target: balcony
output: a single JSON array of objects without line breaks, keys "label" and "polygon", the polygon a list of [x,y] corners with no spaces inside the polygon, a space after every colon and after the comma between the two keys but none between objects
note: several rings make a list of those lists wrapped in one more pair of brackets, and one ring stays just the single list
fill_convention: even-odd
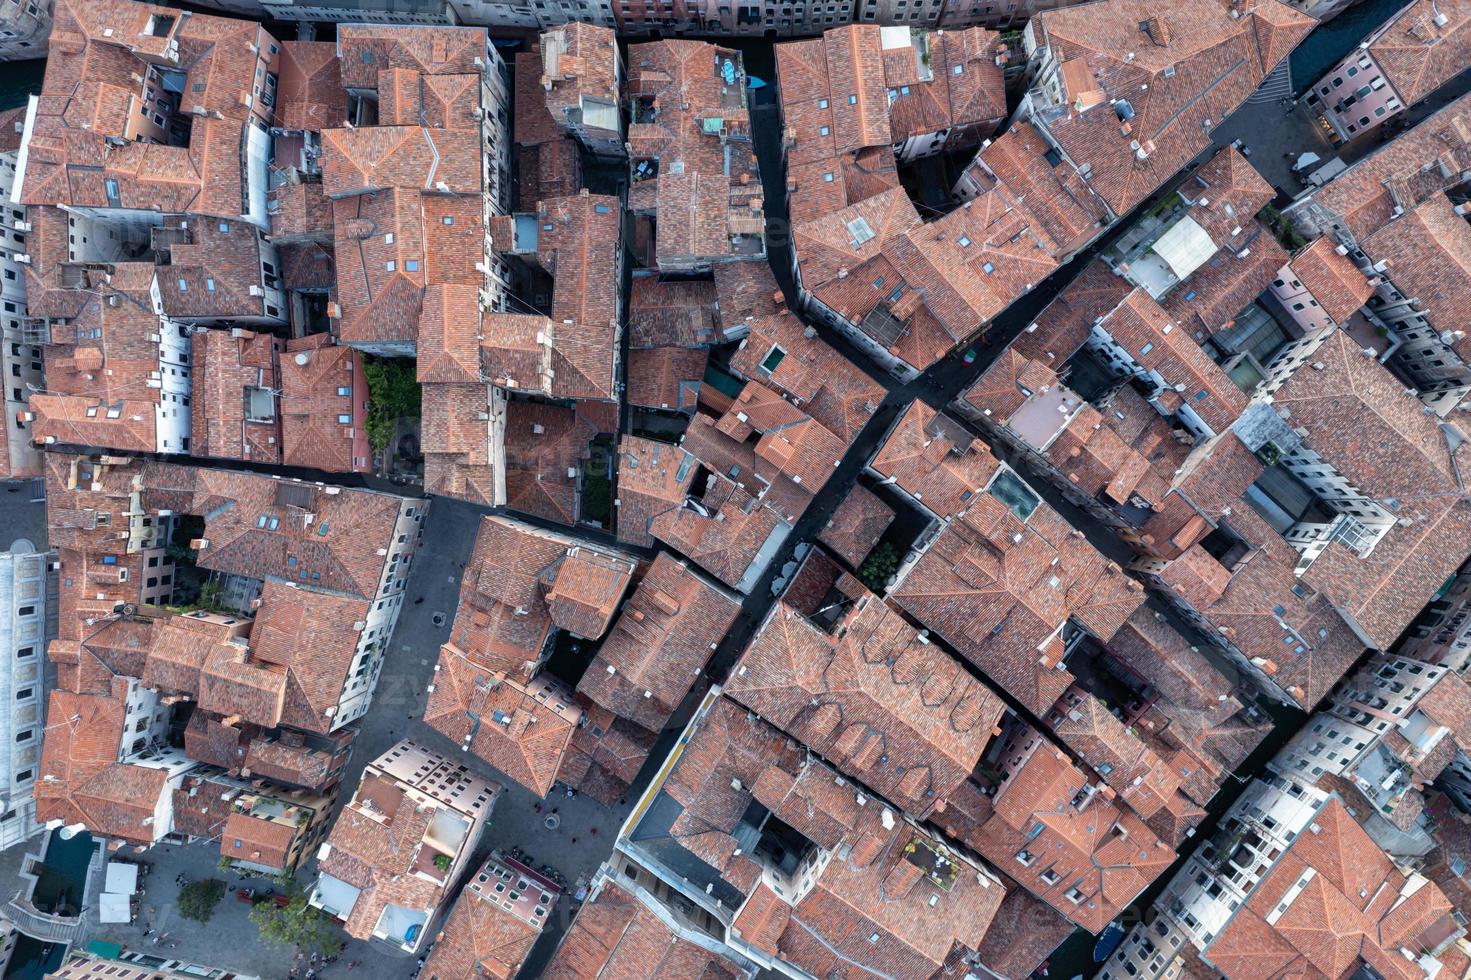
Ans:
[{"label": "balcony", "polygon": [[424,932],[429,917],[426,913],[389,904],[384,907],[373,933],[374,937],[398,946],[411,954],[416,950]]}]

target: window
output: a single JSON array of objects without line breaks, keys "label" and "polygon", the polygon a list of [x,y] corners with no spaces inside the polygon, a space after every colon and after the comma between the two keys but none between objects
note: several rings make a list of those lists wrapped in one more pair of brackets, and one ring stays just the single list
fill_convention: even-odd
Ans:
[{"label": "window", "polygon": [[856,94],[850,94],[848,97],[848,104],[852,105],[856,105],[858,100]]},{"label": "window", "polygon": [[350,387],[342,386],[337,387],[337,395],[345,397],[350,396],[351,392]]},{"label": "window", "polygon": [[420,265],[419,260],[413,259],[405,260],[405,270],[409,272],[415,272],[419,270]]},{"label": "window", "polygon": [[830,127],[826,126],[819,127],[819,132],[820,136],[827,137],[830,133]]},{"label": "window", "polygon": [[187,292],[187,281],[180,277],[177,281],[177,288],[180,293]]},{"label": "window", "polygon": [[454,225],[454,215],[444,215],[441,222],[445,225]]},{"label": "window", "polygon": [[217,226],[220,233],[225,234],[230,234],[231,227],[229,223],[224,221],[220,221]]},{"label": "window", "polygon": [[350,414],[339,414],[337,417],[338,423],[346,425],[351,424],[352,418]]},{"label": "window", "polygon": [[210,292],[216,291],[216,284],[212,277],[207,277],[205,281],[206,290]]},{"label": "window", "polygon": [[994,265],[988,261],[983,263],[982,268],[985,273],[990,274],[994,273],[995,269]]},{"label": "window", "polygon": [[1015,859],[1024,866],[1029,866],[1035,861],[1036,856],[1026,849],[1023,849],[1015,854]]}]

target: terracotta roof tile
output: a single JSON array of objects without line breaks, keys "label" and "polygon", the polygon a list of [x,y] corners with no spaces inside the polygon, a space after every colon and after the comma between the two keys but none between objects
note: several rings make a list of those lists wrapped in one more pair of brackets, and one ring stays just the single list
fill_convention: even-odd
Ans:
[{"label": "terracotta roof tile", "polygon": [[[1362,248],[1371,261],[1387,263],[1385,275],[1402,294],[1416,302],[1430,323],[1446,330],[1457,323],[1461,306],[1471,295],[1471,229],[1446,196],[1438,194],[1430,197],[1402,216],[1384,225],[1363,239]],[[1471,351],[1471,346],[1463,338],[1454,342],[1453,349],[1464,356]]]},{"label": "terracotta roof tile", "polygon": [[923,819],[968,777],[980,757],[1004,709],[1002,702],[940,649],[919,638],[915,630],[872,595],[864,595],[841,613],[831,635],[784,603],[779,605],[754,637],[725,686],[726,692],[910,813]]},{"label": "terracotta roof tile", "polygon": [[[530,953],[552,912],[561,890],[525,874],[522,866],[514,865],[497,853],[486,859],[463,891],[438,934],[422,971],[429,980],[452,980],[470,977],[511,980]],[[521,896],[511,903],[493,889],[508,882],[516,886]]]},{"label": "terracotta roof tile", "polygon": [[360,472],[371,468],[372,460],[366,429],[366,415],[369,393],[360,353],[349,347],[334,345],[324,333],[288,341],[280,360],[283,461],[288,465],[305,466],[335,472]]},{"label": "terracotta roof tile", "polygon": [[729,592],[711,583],[686,564],[661,551],[629,599],[612,630],[578,684],[578,693],[655,733],[662,729],[698,679],[716,644],[723,638],[739,611],[739,604]]},{"label": "terracotta roof tile", "polygon": [[883,399],[883,387],[819,337],[808,337],[801,319],[786,313],[772,316],[755,316],[746,321],[751,332],[730,359],[730,370],[747,380],[758,381],[788,398],[821,425],[851,444]]},{"label": "terracotta roof tile", "polygon": [[348,98],[342,84],[336,45],[331,42],[299,41],[283,41],[281,45],[279,76],[274,118],[275,125],[284,130],[320,131],[337,125],[346,114]]},{"label": "terracotta roof tile", "polygon": [[856,484],[835,510],[832,518],[819,534],[819,539],[856,569],[860,567],[867,555],[879,541],[895,516],[894,510],[872,492],[860,484]]},{"label": "terracotta roof tile", "polygon": [[[1098,3],[1040,13],[1034,27],[1040,44],[1048,46],[1059,64],[1078,59],[1086,65],[1088,91],[1064,91],[1065,112],[1044,124],[1071,160],[1091,167],[1091,185],[1116,214],[1124,215],[1208,145],[1211,126],[1230,115],[1255,89],[1262,79],[1312,28],[1314,20],[1273,1],[1265,13],[1232,18],[1224,5],[1203,7],[1183,0],[1162,3],[1139,0],[1108,0]],[[1133,111],[1127,131],[1121,132],[1120,115],[1105,100],[1125,98]],[[1087,92],[1099,92],[1083,110],[1076,105]],[[1140,27],[1155,24],[1148,33]]]},{"label": "terracotta roof tile", "polygon": [[441,649],[432,692],[424,713],[425,722],[506,776],[543,798],[550,791],[581,715],[570,693],[557,682],[543,678],[520,685],[449,643]]},{"label": "terracotta roof tile", "polygon": [[628,977],[648,975],[705,980],[733,980],[746,974],[711,951],[681,938],[666,925],[662,918],[614,882],[605,878],[588,903],[580,910],[543,973],[550,980],[583,980],[588,977]]},{"label": "terracotta roof tile", "polygon": [[1471,23],[1471,11],[1459,4],[1447,4],[1444,8],[1427,0],[1420,0],[1407,6],[1374,33],[1367,50],[1404,106],[1414,105],[1461,71],[1471,50],[1471,35],[1466,29]]},{"label": "terracotta roof tile", "polygon": [[275,393],[281,388],[278,359],[284,345],[274,337],[249,331],[198,330],[192,335],[191,378],[191,449],[196,455],[215,456],[264,463],[281,463],[282,439]]},{"label": "terracotta roof tile", "polygon": [[1316,235],[1331,232],[1335,222],[1360,241],[1392,220],[1397,207],[1408,211],[1459,182],[1459,173],[1471,165],[1471,99],[1464,95],[1429,116],[1407,132],[1375,149],[1329,182],[1287,210],[1294,223]]},{"label": "terracotta roof tile", "polygon": [[1350,257],[1337,253],[1337,246],[1328,238],[1320,237],[1293,257],[1289,265],[1290,271],[1315,298],[1329,318],[1342,324],[1366,303],[1375,290],[1367,278]]},{"label": "terracotta roof tile", "polygon": [[890,479],[927,509],[948,519],[966,509],[972,500],[989,482],[999,465],[984,443],[974,438],[954,420],[915,400],[900,416],[868,465],[883,478]]},{"label": "terracotta roof tile", "polygon": [[656,518],[683,505],[689,488],[696,475],[697,461],[681,447],[626,434],[620,438],[618,460],[618,495],[616,517],[616,529],[619,540],[641,546],[653,544],[651,527]]},{"label": "terracotta roof tile", "polygon": [[514,399],[507,404],[504,435],[506,503],[515,510],[567,524],[573,524],[578,518],[578,474],[590,455],[589,445],[599,430],[578,408]]}]

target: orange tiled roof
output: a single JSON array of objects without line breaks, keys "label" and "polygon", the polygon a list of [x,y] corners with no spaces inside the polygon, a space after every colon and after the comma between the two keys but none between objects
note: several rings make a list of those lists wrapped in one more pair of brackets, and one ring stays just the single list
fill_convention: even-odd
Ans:
[{"label": "orange tiled roof", "polygon": [[[1315,26],[1313,19],[1273,0],[1234,18],[1222,4],[1202,5],[1185,0],[1106,0],[1097,3],[1041,12],[1033,25],[1039,44],[1050,47],[1058,64],[1080,60],[1086,71],[1070,77],[1064,94],[1066,113],[1044,124],[1072,161],[1092,167],[1091,185],[1117,215],[1124,215],[1208,145],[1208,131],[1237,108],[1276,65]],[[1127,132],[1121,132],[1121,118],[1111,99],[1126,99],[1133,111]],[[1089,97],[1080,110],[1078,101],[1093,91],[1100,94]]]},{"label": "orange tiled roof", "polygon": [[[938,814],[940,826],[1010,873],[1022,885],[1074,923],[1096,934],[1174,861],[1175,854],[1130,808],[1113,803],[1067,756],[1031,729],[1021,729],[1005,750],[1020,752],[1021,760],[1008,759],[1008,773],[989,799],[975,792]],[[1064,894],[1074,889],[1083,897],[1076,903]],[[1016,855],[1031,855],[1024,863]]]},{"label": "orange tiled roof", "polygon": [[583,712],[575,706],[571,693],[556,682],[540,678],[524,686],[466,654],[451,643],[442,647],[436,669],[434,687],[424,713],[424,722],[464,747],[497,770],[543,798],[549,793]]},{"label": "orange tiled roof", "polygon": [[900,416],[868,465],[882,477],[892,480],[907,493],[917,498],[923,506],[946,518],[959,514],[987,484],[1000,465],[983,442],[974,438],[955,421],[916,399]]},{"label": "orange tiled roof", "polygon": [[[281,463],[282,438],[274,391],[280,389],[279,357],[283,344],[271,335],[245,330],[196,330],[191,339],[191,449],[194,454],[269,463]],[[269,411],[260,410],[256,403],[269,399]]]},{"label": "orange tiled roof", "polygon": [[1366,303],[1375,290],[1368,279],[1347,254],[1339,254],[1333,240],[1320,236],[1291,259],[1289,269],[1318,302],[1328,317],[1338,323],[1343,323]]},{"label": "orange tiled roof", "polygon": [[281,378],[280,410],[283,443],[282,460],[286,465],[305,466],[332,472],[362,472],[373,465],[365,428],[369,393],[359,351],[332,343],[329,334],[317,334],[288,341],[279,359]]},{"label": "orange tiled roof", "polygon": [[700,677],[701,671],[739,612],[739,603],[728,592],[713,585],[682,562],[661,551],[629,599],[612,630],[578,684],[578,693],[654,732],[659,732]]},{"label": "orange tiled roof", "polygon": [[925,641],[897,614],[866,592],[840,614],[830,634],[786,604],[779,604],[754,637],[724,687],[727,694],[820,753],[826,759],[920,819],[928,816],[966,778],[979,760],[1005,707],[1000,699],[939,648]]}]

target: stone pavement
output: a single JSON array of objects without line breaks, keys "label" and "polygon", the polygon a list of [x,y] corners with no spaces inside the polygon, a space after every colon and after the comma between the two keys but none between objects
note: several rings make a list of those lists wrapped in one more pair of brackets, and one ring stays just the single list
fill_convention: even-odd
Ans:
[{"label": "stone pavement", "polygon": [[[492,848],[520,847],[538,865],[549,864],[564,875],[570,886],[532,959],[543,963],[570,922],[573,909],[570,892],[579,875],[589,876],[607,858],[629,805],[609,809],[586,796],[567,798],[559,787],[546,802],[461,751],[458,746],[425,726],[421,719],[439,647],[448,637],[462,577],[484,508],[437,498],[431,506],[423,543],[412,568],[407,601],[394,634],[372,706],[362,722],[343,781],[339,808],[350,798],[367,763],[407,736],[498,781],[504,788],[470,867],[472,873]],[[127,856],[151,865],[139,920],[129,925],[100,924],[94,907],[85,914],[81,943],[95,938],[124,944],[130,948],[279,980],[288,977],[294,950],[263,944],[248,916],[249,906],[228,893],[207,925],[185,920],[177,913],[178,874],[190,880],[216,877],[231,885],[280,889],[271,882],[218,871],[218,841],[159,845],[139,854],[130,850]],[[352,940],[339,962],[317,972],[327,978],[346,974],[349,961],[361,961],[353,977],[410,977],[416,966],[414,958],[381,944]],[[37,842],[0,852],[0,874]],[[297,872],[302,887],[309,890],[316,877],[315,854]],[[157,945],[143,934],[149,926],[168,938]],[[548,830],[543,822],[554,809],[560,821],[556,830]],[[0,496],[0,533],[4,527],[7,500]],[[37,517],[44,532],[44,512]]]},{"label": "stone pavement", "polygon": [[28,539],[38,551],[46,551],[48,540],[44,500],[34,500],[38,495],[35,481],[0,481],[0,551],[7,550],[16,539]]},{"label": "stone pavement", "polygon": [[1303,105],[1289,107],[1279,99],[1247,103],[1212,133],[1212,139],[1219,145],[1226,145],[1239,138],[1251,149],[1249,161],[1273,186],[1290,197],[1295,197],[1304,187],[1302,180],[1291,169],[1292,163],[1304,152],[1316,152],[1323,158],[1320,166],[1336,155],[1334,148],[1318,127],[1311,112]]},{"label": "stone pavement", "polygon": [[[122,944],[129,949],[228,969],[273,980],[284,980],[290,973],[295,948],[269,945],[260,940],[258,929],[249,918],[250,905],[227,892],[207,924],[184,919],[178,914],[176,875],[182,873],[191,878],[217,878],[232,886],[282,889],[269,882],[216,870],[219,857],[218,841],[181,845],[159,844],[142,854],[128,853],[129,860],[140,860],[150,866],[137,920],[130,924],[100,924],[95,908],[87,910],[81,944],[95,939]],[[385,946],[352,940],[338,963],[317,969],[325,979],[348,975],[347,962],[360,959],[362,965],[352,972],[355,977],[407,978],[414,970],[414,961],[392,955]],[[149,927],[157,931],[153,938],[143,935]]]}]

